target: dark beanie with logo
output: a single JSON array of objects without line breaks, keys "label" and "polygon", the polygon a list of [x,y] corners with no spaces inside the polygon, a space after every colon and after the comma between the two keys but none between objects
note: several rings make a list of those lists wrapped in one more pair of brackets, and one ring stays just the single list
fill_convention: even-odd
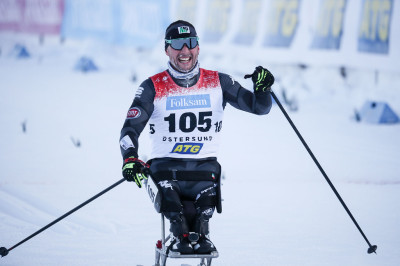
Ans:
[{"label": "dark beanie with logo", "polygon": [[[180,20],[179,20],[170,24],[167,28],[165,34],[165,39],[168,40],[182,38],[193,37],[197,37],[197,34],[194,26],[190,23],[186,21]],[[166,50],[169,44],[165,42],[165,50]]]}]

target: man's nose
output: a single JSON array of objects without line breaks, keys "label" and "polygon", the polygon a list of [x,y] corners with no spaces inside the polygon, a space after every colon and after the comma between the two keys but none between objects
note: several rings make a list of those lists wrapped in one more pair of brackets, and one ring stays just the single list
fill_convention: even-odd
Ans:
[{"label": "man's nose", "polygon": [[185,45],[184,43],[182,50],[180,51],[189,52],[190,49],[189,48],[186,43]]}]

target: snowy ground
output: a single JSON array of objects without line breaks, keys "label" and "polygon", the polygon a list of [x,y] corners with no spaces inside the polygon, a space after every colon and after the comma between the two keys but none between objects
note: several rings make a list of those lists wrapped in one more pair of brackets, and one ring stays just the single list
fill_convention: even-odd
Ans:
[{"label": "snowy ground", "polygon": [[[276,104],[268,116],[258,117],[227,107],[220,156],[225,178],[223,182],[223,214],[215,214],[211,224],[211,236],[221,255],[212,265],[331,265],[396,266],[400,260],[400,125],[374,125],[355,122],[352,118],[354,111],[367,99],[388,101],[400,113],[399,75],[391,73],[380,74],[378,83],[374,72],[350,70],[348,79],[343,80],[336,69],[309,68],[301,70],[292,66],[271,66],[279,81],[274,89],[280,96],[282,88],[286,88],[289,96],[298,100],[299,111],[288,113],[341,195],[371,243],[378,245],[378,255],[366,253],[368,247]],[[119,132],[138,83],[165,67],[167,57],[157,54],[122,50],[117,48],[67,43],[63,45],[54,43],[30,46],[33,55],[30,59],[18,60],[10,55],[14,40],[3,38],[1,43],[0,70],[0,245],[9,248],[81,203],[121,179],[121,160],[118,141]],[[11,251],[9,255],[0,259],[0,265],[154,265],[154,245],[160,234],[160,219],[144,192],[131,183],[125,182],[52,227]],[[269,66],[265,61],[251,62],[225,58],[220,61],[204,56],[200,58],[202,67],[230,73],[239,79],[259,64]],[[84,54],[93,55],[100,68],[100,72],[84,74],[73,70],[74,63]],[[168,265],[197,265],[198,260],[171,260]],[[148,139],[143,137],[140,151],[143,156],[147,155]],[[248,81],[240,80],[243,85],[252,86]],[[79,139],[81,147],[73,146]]]}]

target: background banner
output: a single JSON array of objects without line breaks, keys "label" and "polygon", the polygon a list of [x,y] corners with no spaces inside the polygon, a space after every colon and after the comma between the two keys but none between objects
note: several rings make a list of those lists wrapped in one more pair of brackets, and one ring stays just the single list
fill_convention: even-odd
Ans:
[{"label": "background banner", "polygon": [[232,0],[213,0],[208,2],[207,10],[205,19],[204,30],[202,40],[206,42],[216,43],[221,40],[221,39],[227,32],[229,28],[229,23],[231,19],[233,19],[231,10],[232,8]]},{"label": "background banner", "polygon": [[172,15],[177,18],[192,22],[194,24],[196,24],[197,20],[200,17],[197,15],[199,12],[200,6],[200,2],[195,0],[178,0],[177,4],[172,6],[175,7],[170,11],[176,15]]},{"label": "background banner", "polygon": [[317,20],[316,19],[315,29],[311,45],[311,49],[332,49],[336,50],[340,49],[343,31],[344,17],[346,4],[347,0],[320,0],[320,5],[318,9]]},{"label": "background banner", "polygon": [[261,18],[262,0],[244,0],[242,3],[240,16],[239,17],[239,26],[237,30],[237,33],[234,39],[234,43],[241,44],[249,45],[254,42],[257,35],[258,29],[257,25]]},{"label": "background banner", "polygon": [[375,0],[363,0],[361,11],[359,31],[358,44],[358,50],[363,52],[376,53],[388,54],[389,50],[390,30],[392,13],[393,5],[393,0],[373,1]]},{"label": "background banner", "polygon": [[296,33],[297,26],[299,21],[299,16],[300,0],[268,0],[267,3],[267,16],[268,20],[265,26],[265,30],[264,46],[281,47],[290,47],[293,39]]},{"label": "background banner", "polygon": [[306,64],[332,66],[342,66],[399,71],[400,65],[400,5],[393,0],[213,0],[167,0],[163,1],[157,0],[0,0],[0,30],[21,32],[33,34],[57,34],[66,39],[94,39],[112,44],[144,48],[162,47],[165,29],[173,20],[184,19],[194,24],[200,38],[202,53],[218,57],[225,55],[237,56],[242,55],[251,59],[274,63],[291,64]]},{"label": "background banner", "polygon": [[115,1],[109,0],[65,0],[65,11],[61,35],[65,38],[74,38],[78,39],[89,38],[94,38],[102,41],[113,42],[115,37],[114,30],[114,16],[117,9]]},{"label": "background banner", "polygon": [[169,18],[169,5],[168,1],[148,0],[119,0],[117,7],[118,9],[114,17],[115,25],[116,44],[122,44],[146,47],[153,47],[164,38],[165,28],[170,23]]},{"label": "background banner", "polygon": [[138,47],[153,47],[162,37],[166,27],[169,23],[169,5],[168,1],[147,0],[65,0],[65,11],[63,25],[61,34],[65,38],[75,38],[79,39],[86,38],[93,38],[110,43],[130,45]]},{"label": "background banner", "polygon": [[0,30],[23,32],[43,34],[59,34],[63,16],[64,0],[0,0]]}]

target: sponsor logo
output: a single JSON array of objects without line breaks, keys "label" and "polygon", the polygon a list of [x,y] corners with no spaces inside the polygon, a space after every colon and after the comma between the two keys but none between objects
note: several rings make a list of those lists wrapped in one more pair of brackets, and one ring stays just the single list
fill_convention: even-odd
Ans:
[{"label": "sponsor logo", "polygon": [[214,208],[209,208],[205,210],[201,213],[207,216],[211,216],[212,215],[214,210],[212,209]]},{"label": "sponsor logo", "polygon": [[203,143],[176,143],[173,148],[171,152],[171,153],[184,154],[198,154],[200,151],[203,145]]},{"label": "sponsor logo", "polygon": [[162,187],[167,188],[165,189],[170,188],[172,191],[173,189],[172,184],[168,182],[170,181],[166,180],[164,181],[160,181],[158,184]]},{"label": "sponsor logo", "polygon": [[[216,187],[217,185],[218,184],[214,184],[214,185],[203,190],[196,196],[196,202],[202,195],[206,193],[208,194],[205,196],[212,196],[216,195],[215,191],[214,191]],[[206,192],[209,192],[210,191],[212,192],[208,193]],[[212,191],[210,190],[214,190]]]},{"label": "sponsor logo", "polygon": [[158,190],[156,186],[153,182],[151,178],[148,178],[143,180],[144,186],[146,189],[152,202],[154,203],[155,202],[156,194],[157,192],[158,194]]},{"label": "sponsor logo", "polygon": [[197,95],[177,96],[173,96],[167,97],[166,108],[166,110],[174,110],[185,109],[202,108],[206,108],[211,107],[211,103],[210,96],[209,94],[200,94],[202,95]]},{"label": "sponsor logo", "polygon": [[190,28],[187,26],[182,26],[178,27],[178,30],[179,34],[180,34],[190,33]]},{"label": "sponsor logo", "polygon": [[144,90],[144,88],[142,87],[140,87],[136,90],[135,97],[136,98],[140,97]]},{"label": "sponsor logo", "polygon": [[127,119],[132,119],[140,117],[141,113],[140,109],[135,107],[130,109],[129,110],[127,114]]},{"label": "sponsor logo", "polygon": [[135,147],[132,141],[128,135],[124,136],[120,141],[120,146],[125,150],[127,150],[129,148],[133,148]]}]

